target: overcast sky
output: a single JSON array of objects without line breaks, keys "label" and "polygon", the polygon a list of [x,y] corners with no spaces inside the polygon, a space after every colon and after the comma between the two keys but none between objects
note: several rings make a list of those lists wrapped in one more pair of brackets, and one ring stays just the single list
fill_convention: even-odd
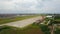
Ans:
[{"label": "overcast sky", "polygon": [[60,0],[0,0],[0,13],[60,13]]}]

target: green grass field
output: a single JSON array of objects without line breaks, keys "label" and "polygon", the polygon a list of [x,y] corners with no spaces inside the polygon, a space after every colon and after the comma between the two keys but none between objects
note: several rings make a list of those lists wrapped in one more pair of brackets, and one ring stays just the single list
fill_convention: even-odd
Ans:
[{"label": "green grass field", "polygon": [[3,18],[5,19],[1,18],[0,19],[0,24],[2,24],[12,22],[20,20],[26,19],[34,17],[36,17],[36,15],[32,16],[22,16],[11,18]]},{"label": "green grass field", "polygon": [[[23,28],[19,28],[8,26],[4,26],[1,28],[0,29],[0,34],[43,34],[43,33],[38,25],[30,25],[28,26]],[[3,27],[4,27],[4,28],[3,29]]]}]

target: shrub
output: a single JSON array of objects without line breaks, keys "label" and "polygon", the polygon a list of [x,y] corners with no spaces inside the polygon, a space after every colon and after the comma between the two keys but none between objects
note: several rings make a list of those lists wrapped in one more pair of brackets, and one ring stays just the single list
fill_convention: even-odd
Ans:
[{"label": "shrub", "polygon": [[48,27],[48,26],[40,24],[41,25],[39,25],[42,31],[46,34],[50,34],[49,30],[50,31],[50,29]]},{"label": "shrub", "polygon": [[58,28],[56,28],[55,34],[60,34],[60,29]]}]

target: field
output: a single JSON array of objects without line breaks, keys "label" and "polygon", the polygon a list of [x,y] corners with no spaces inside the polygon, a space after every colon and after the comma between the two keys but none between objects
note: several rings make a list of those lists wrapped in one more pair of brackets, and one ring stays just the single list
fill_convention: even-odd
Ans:
[{"label": "field", "polygon": [[30,24],[32,25],[28,25],[28,26],[23,28],[19,28],[8,26],[3,26],[1,30],[0,28],[0,34],[44,34],[41,30],[39,26],[37,25]]},{"label": "field", "polygon": [[[2,26],[0,27],[0,34],[52,34],[51,32],[53,31],[55,31],[53,32],[54,34],[60,34],[60,28],[59,28],[60,26],[58,25],[58,21],[60,25],[60,17],[59,18],[57,18],[58,16],[55,17],[55,18],[52,17],[50,18],[50,17],[48,17],[46,19],[44,19],[44,21],[42,23],[44,23],[44,24],[41,24],[41,21],[40,24],[37,24],[37,23],[35,24],[35,22],[33,24],[31,24],[23,28],[12,27],[12,26]],[[17,20],[23,20],[23,19],[27,19],[27,18],[36,17],[36,16],[24,16],[24,17],[15,17],[14,19],[12,19],[12,21],[8,21],[8,22],[17,21]],[[54,29],[52,29],[52,26],[54,27]],[[56,25],[52,25],[52,24],[56,24]],[[44,23],[44,21],[47,23]],[[46,25],[48,23],[48,25]],[[17,19],[15,20],[15,19]],[[55,27],[55,26],[57,26]],[[51,19],[52,18],[52,19]],[[59,27],[58,26],[59,26]]]},{"label": "field", "polygon": [[36,17],[36,15],[32,16],[20,16],[12,18],[0,18],[0,24],[2,24],[12,22],[20,20],[26,19],[34,17]]}]

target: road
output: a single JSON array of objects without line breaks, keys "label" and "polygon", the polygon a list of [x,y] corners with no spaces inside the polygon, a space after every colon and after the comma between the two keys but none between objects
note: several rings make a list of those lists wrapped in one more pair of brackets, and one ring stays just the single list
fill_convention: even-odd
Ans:
[{"label": "road", "polygon": [[34,22],[37,20],[43,18],[40,16],[32,18],[31,18],[18,21],[14,22],[12,22],[0,25],[0,26],[5,25],[17,27],[20,27],[21,28],[33,23]]}]

